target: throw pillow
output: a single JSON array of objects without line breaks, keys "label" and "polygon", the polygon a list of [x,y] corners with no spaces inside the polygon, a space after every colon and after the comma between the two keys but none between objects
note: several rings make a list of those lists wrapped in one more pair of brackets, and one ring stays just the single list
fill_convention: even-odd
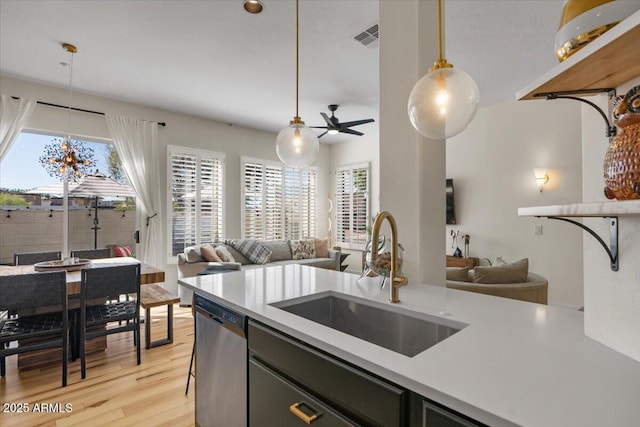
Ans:
[{"label": "throw pillow", "polygon": [[272,253],[270,249],[255,240],[249,239],[236,239],[230,241],[230,245],[253,263],[256,264],[264,264],[268,263]]},{"label": "throw pillow", "polygon": [[315,253],[317,258],[328,258],[329,256],[329,240],[328,238],[322,239],[314,238]]},{"label": "throw pillow", "polygon": [[125,246],[121,247],[116,246],[115,248],[114,246],[114,255],[117,257],[130,257],[132,256],[132,252],[129,246]]},{"label": "throw pillow", "polygon": [[473,283],[490,284],[522,283],[527,281],[528,273],[528,259],[526,258],[513,263],[495,267],[476,267],[474,271]]},{"label": "throw pillow", "polygon": [[202,257],[203,257],[205,261],[212,262],[222,262],[222,259],[218,256],[214,247],[210,245],[202,245],[200,249]]},{"label": "throw pillow", "polygon": [[220,259],[224,262],[235,262],[235,259],[227,249],[226,247],[222,246],[216,246],[215,250]]},{"label": "throw pillow", "polygon": [[200,262],[204,261],[204,257],[203,259],[200,249],[200,246],[189,246],[184,249],[184,253],[186,258],[187,263],[191,263]]},{"label": "throw pillow", "polygon": [[469,267],[464,267],[460,268],[456,267],[446,267],[446,280],[466,282],[470,282],[469,273]]},{"label": "throw pillow", "polygon": [[308,239],[306,240],[290,240],[289,244],[291,248],[292,256],[292,260],[309,259],[316,258],[315,249],[315,243],[313,239]]}]

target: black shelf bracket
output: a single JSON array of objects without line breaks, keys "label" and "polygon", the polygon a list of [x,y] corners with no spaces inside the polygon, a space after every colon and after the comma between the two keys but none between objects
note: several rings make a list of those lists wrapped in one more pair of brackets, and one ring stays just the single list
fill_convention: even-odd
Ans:
[{"label": "black shelf bracket", "polygon": [[604,249],[609,257],[612,271],[618,271],[619,267],[618,248],[618,217],[606,217],[610,222],[610,244],[608,247],[602,238],[591,229],[583,224],[574,220],[563,217],[549,216],[546,218],[564,221],[575,225],[586,231],[598,241]]},{"label": "black shelf bracket", "polygon": [[610,140],[617,135],[617,128],[611,124],[606,114],[594,103],[588,100],[573,95],[585,95],[603,93],[607,93],[610,101],[616,98],[616,90],[612,88],[599,88],[597,89],[589,89],[569,91],[550,92],[542,93],[537,93],[532,96],[537,97],[543,97],[548,100],[561,99],[567,99],[574,100],[588,104],[598,112],[606,123],[606,135]]}]

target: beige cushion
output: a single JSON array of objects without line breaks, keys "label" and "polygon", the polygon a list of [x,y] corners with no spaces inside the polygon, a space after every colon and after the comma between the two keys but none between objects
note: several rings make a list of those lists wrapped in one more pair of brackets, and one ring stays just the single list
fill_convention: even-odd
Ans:
[{"label": "beige cushion", "polygon": [[470,282],[469,273],[469,267],[464,267],[460,268],[456,267],[446,267],[446,280],[458,281],[465,282]]},{"label": "beige cushion", "polygon": [[329,256],[328,250],[329,250],[329,238],[321,239],[314,238],[315,253],[317,258],[328,258]]},{"label": "beige cushion", "polygon": [[214,247],[210,245],[202,245],[200,249],[201,254],[205,261],[212,262],[222,262],[222,259],[218,256]]},{"label": "beige cushion", "polygon": [[473,283],[492,284],[517,283],[522,283],[527,281],[528,271],[528,259],[526,258],[510,264],[493,267],[483,267],[479,266],[474,268]]},{"label": "beige cushion", "polygon": [[305,240],[290,240],[289,244],[291,248],[292,258],[293,260],[308,259],[316,258],[315,249],[315,243],[313,239],[307,239]]},{"label": "beige cushion", "polygon": [[223,262],[235,262],[235,258],[233,256],[225,246],[217,246],[215,249],[217,254],[222,261]]},{"label": "beige cushion", "polygon": [[204,260],[201,253],[200,246],[189,246],[184,249],[184,253],[186,258],[187,263],[203,262]]}]

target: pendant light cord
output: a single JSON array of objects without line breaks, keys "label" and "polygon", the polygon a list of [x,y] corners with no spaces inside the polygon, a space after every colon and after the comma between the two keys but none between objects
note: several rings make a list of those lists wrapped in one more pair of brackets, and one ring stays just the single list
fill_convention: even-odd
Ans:
[{"label": "pendant light cord", "polygon": [[296,113],[296,117],[299,118],[299,59],[299,4],[299,0],[296,0]]},{"label": "pendant light cord", "polygon": [[442,28],[442,0],[438,0],[438,50],[439,60],[443,60],[443,49]]},{"label": "pendant light cord", "polygon": [[73,71],[73,65],[74,53],[72,49],[68,49],[70,57],[69,68],[69,82],[68,105],[68,130],[67,135],[69,142],[71,139],[71,134],[70,136],[71,126],[71,105],[72,93]]},{"label": "pendant light cord", "polygon": [[450,68],[454,67],[444,58],[443,50],[443,33],[442,4],[442,0],[438,0],[438,59],[434,62],[433,66],[429,68],[429,72],[438,70],[442,68]]}]

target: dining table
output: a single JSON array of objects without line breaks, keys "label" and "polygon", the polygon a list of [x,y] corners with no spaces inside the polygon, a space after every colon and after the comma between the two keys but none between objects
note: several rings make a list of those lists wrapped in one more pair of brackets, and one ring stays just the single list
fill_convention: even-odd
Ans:
[{"label": "dining table", "polygon": [[[114,257],[109,258],[93,259],[80,266],[66,265],[41,267],[37,265],[0,266],[0,276],[20,275],[51,271],[70,270],[66,272],[67,295],[71,297],[69,303],[70,308],[79,308],[79,299],[81,280],[81,270],[122,265],[141,264],[141,286],[149,284],[163,282],[165,278],[165,271],[142,262],[134,257]],[[46,366],[60,361],[60,352],[55,349],[46,349],[18,355],[18,366],[20,370]],[[98,337],[87,342],[87,354],[106,349],[106,337]]]},{"label": "dining table", "polygon": [[[75,269],[66,273],[67,291],[67,295],[76,295],[80,294],[81,270],[87,268],[96,268],[120,265],[141,264],[141,285],[153,283],[163,282],[165,278],[165,274],[163,270],[154,267],[140,261],[132,257],[113,257],[111,258],[94,259],[80,269]],[[73,267],[73,265],[69,266],[52,267],[48,269],[40,269],[33,265],[21,265],[17,266],[0,266],[0,276],[30,274],[38,272],[57,271],[66,267]]]}]

